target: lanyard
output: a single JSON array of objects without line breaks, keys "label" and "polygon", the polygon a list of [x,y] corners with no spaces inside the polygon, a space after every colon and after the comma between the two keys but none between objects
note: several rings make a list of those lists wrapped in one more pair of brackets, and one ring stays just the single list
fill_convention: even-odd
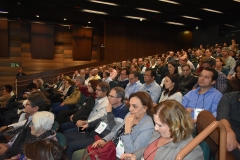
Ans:
[{"label": "lanyard", "polygon": [[[201,108],[203,109],[204,107],[204,105],[205,93],[203,95],[203,104]],[[196,101],[195,110],[197,107],[198,102],[199,98],[199,95],[201,94],[198,94],[197,103]],[[199,107],[198,106],[198,108],[199,108]]]}]

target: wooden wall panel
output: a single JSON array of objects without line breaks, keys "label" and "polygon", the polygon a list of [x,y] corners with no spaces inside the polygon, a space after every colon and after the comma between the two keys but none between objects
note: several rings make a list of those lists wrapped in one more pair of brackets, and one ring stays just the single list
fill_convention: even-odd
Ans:
[{"label": "wooden wall panel", "polygon": [[9,56],[8,49],[8,21],[6,20],[0,20],[0,48],[1,52],[0,53],[0,57],[7,57]]},{"label": "wooden wall panel", "polygon": [[90,29],[79,27],[74,27],[73,32],[73,38],[72,45],[73,53],[72,51],[73,56],[73,60],[91,60],[92,58],[92,29]]},{"label": "wooden wall panel", "polygon": [[38,24],[32,23],[31,26],[31,50],[32,56],[33,58],[48,59],[53,59],[54,51],[54,26],[52,25],[42,24]]}]

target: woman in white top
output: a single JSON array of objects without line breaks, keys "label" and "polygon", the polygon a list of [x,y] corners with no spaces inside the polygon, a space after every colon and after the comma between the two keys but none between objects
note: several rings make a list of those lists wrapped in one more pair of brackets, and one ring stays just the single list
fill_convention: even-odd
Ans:
[{"label": "woman in white top", "polygon": [[165,91],[163,91],[160,98],[159,103],[162,101],[169,99],[173,99],[179,102],[180,104],[182,100],[182,95],[179,91],[179,86],[178,77],[174,74],[169,74],[165,77],[164,84]]}]

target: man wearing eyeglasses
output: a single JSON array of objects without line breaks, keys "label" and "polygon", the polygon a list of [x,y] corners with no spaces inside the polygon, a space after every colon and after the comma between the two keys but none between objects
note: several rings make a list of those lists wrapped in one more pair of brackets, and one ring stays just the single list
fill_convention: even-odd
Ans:
[{"label": "man wearing eyeglasses", "polygon": [[158,103],[159,98],[161,93],[161,87],[156,83],[155,79],[156,75],[156,71],[153,69],[149,68],[147,69],[146,70],[144,76],[144,82],[145,82],[142,87],[141,90],[141,91],[145,91],[146,92],[151,96],[153,103]]},{"label": "man wearing eyeglasses", "polygon": [[132,71],[129,75],[129,82],[126,87],[125,90],[125,97],[128,99],[131,94],[134,93],[138,92],[142,87],[142,84],[138,79],[140,73],[137,71]]},{"label": "man wearing eyeglasses", "polygon": [[[115,125],[114,117],[119,118],[123,120],[125,116],[128,112],[128,107],[125,106],[123,102],[125,95],[124,89],[120,88],[121,87],[116,87],[112,89],[107,98],[107,94],[109,91],[109,86],[106,82],[103,82],[99,83],[96,90],[97,98],[95,105],[90,114],[87,121],[78,120],[76,124],[77,127],[82,127],[82,129],[86,129],[87,128],[86,132],[82,133],[77,132],[76,129],[71,129],[72,133],[68,130],[64,132],[64,134],[68,141],[69,142],[68,147],[66,151],[68,157],[71,159],[73,152],[77,150],[85,148],[90,144],[94,142],[94,137],[96,134],[102,137],[108,134]],[[96,129],[95,129],[101,121],[106,122],[108,128],[106,131],[106,129],[101,133],[96,133]],[[105,88],[108,88],[108,92],[106,92]],[[113,120],[108,120],[111,119]]]}]

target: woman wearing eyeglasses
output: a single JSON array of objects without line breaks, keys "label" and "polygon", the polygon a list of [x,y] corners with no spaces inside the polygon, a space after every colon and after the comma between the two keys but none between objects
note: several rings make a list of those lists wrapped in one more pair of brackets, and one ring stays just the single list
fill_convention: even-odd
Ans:
[{"label": "woman wearing eyeglasses", "polygon": [[[121,156],[121,159],[138,160],[142,159],[147,160],[174,160],[179,152],[183,148],[193,139],[191,133],[192,133],[193,125],[190,114],[187,111],[180,103],[174,100],[167,100],[163,101],[153,108],[154,115],[155,129],[155,133],[154,131],[149,144],[146,146],[134,152],[127,152]],[[184,157],[184,160],[204,160],[202,149],[198,146],[188,154]]]},{"label": "woman wearing eyeglasses", "polygon": [[[123,146],[124,147],[119,150],[117,149],[117,157],[120,158],[120,157],[124,152],[129,153],[131,153],[148,144],[151,137],[154,126],[151,115],[151,111],[152,105],[153,103],[151,98],[148,93],[144,92],[137,92],[132,94],[131,94],[129,98],[130,100],[130,107],[129,109],[130,113],[125,117],[124,122],[120,124],[115,126],[111,132],[100,140],[99,140],[92,144],[93,149],[94,148],[99,147],[103,147],[107,142],[112,140],[116,147],[119,145],[117,144],[122,144]],[[84,152],[78,151],[77,152],[73,154],[73,156],[72,160],[78,159],[83,155],[79,155]]]}]

